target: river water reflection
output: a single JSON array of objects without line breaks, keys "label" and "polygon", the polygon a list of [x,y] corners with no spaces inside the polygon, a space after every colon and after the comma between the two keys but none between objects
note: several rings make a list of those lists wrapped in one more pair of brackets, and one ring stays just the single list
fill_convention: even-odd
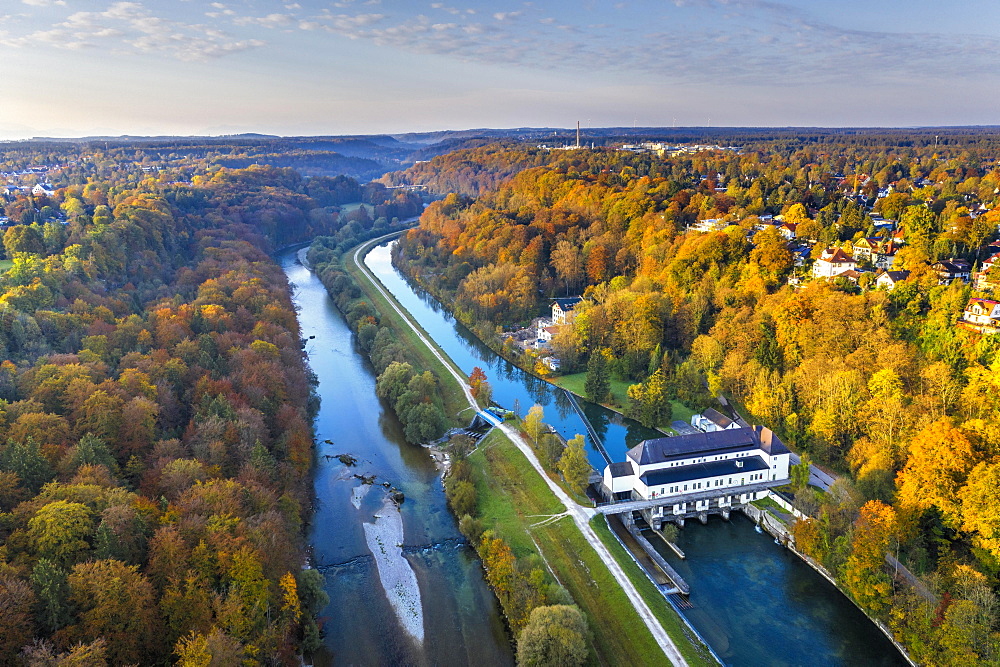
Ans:
[{"label": "river water reflection", "polygon": [[[481,567],[470,547],[466,546],[446,505],[439,474],[426,450],[406,443],[394,414],[376,397],[374,371],[357,350],[350,331],[316,276],[297,263],[294,251],[285,251],[277,257],[292,284],[303,338],[316,337],[307,344],[310,366],[318,377],[321,408],[314,424],[319,451],[314,481],[316,504],[310,536],[315,565],[324,573],[331,603],[321,614],[325,648],[315,661],[319,665],[419,665],[514,664],[511,647],[496,600],[483,579]],[[418,579],[424,619],[425,641],[420,645],[405,634],[384,593],[362,524],[373,520],[385,497],[384,480],[404,491],[406,499],[402,506],[404,552]],[[360,500],[355,497],[355,489],[363,490],[353,473],[378,475],[376,482]],[[357,468],[347,468],[333,456],[348,452],[359,459]]]},{"label": "river water reflection", "polygon": [[[776,544],[765,534],[756,534],[752,522],[737,512],[729,523],[714,516],[706,526],[691,521],[681,532],[680,544],[689,557],[683,562],[665,547],[664,554],[691,586],[693,608],[683,613],[728,665],[905,665],[905,661],[887,638],[838,590],[789,551]],[[558,389],[514,367],[487,348],[428,294],[410,284],[392,265],[390,244],[374,247],[364,262],[421,326],[466,374],[478,365],[486,371],[496,402],[511,409],[517,400],[523,415],[533,402],[545,406],[545,421],[554,425],[566,438],[585,431],[582,422]],[[602,407],[580,400],[581,406],[605,442],[606,449],[614,460],[624,460],[626,450],[644,439],[661,435]],[[593,465],[603,471],[604,458],[592,445],[588,454]],[[663,545],[656,536],[650,542]]]}]

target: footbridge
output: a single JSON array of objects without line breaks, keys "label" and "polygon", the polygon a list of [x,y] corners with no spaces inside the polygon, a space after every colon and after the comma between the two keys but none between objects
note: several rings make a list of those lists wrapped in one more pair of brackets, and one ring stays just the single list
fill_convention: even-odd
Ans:
[{"label": "footbridge", "polygon": [[[677,495],[663,496],[646,500],[628,500],[624,501],[599,503],[595,510],[600,514],[623,514],[660,507],[715,499],[726,496],[737,496],[766,490],[787,484],[787,479],[765,481],[738,486],[724,487],[716,487],[715,489]],[[737,507],[740,503],[734,503],[733,508]]]}]

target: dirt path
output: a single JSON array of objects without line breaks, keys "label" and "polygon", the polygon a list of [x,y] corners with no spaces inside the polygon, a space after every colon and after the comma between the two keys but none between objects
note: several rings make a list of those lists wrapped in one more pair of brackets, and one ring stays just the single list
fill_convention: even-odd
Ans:
[{"label": "dirt path", "polygon": [[[581,506],[550,479],[530,446],[517,430],[507,423],[501,423],[499,427],[526,457],[536,471],[545,481],[551,490],[564,505],[582,533],[617,580],[638,613],[672,664],[682,666],[688,665],[679,650],[613,556],[591,527],[589,521],[596,513],[594,509]],[[403,309],[364,264],[359,257],[362,250],[370,247],[371,243],[366,243],[357,249],[353,255],[353,262],[369,281],[382,295],[399,316],[450,372],[462,388],[470,405],[478,411],[479,406],[472,394],[466,378],[454,368],[450,360],[438,350],[437,346],[427,339]],[[392,238],[397,232],[374,239],[372,243]]]}]

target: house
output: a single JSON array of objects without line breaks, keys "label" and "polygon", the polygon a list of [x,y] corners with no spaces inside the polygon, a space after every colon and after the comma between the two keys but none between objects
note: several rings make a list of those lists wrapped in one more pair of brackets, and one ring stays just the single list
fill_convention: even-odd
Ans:
[{"label": "house", "polygon": [[790,241],[796,238],[796,233],[797,223],[784,223],[777,227],[778,233],[782,235],[786,240]]},{"label": "house", "polygon": [[860,261],[871,261],[872,256],[877,250],[881,244],[881,239],[875,237],[870,238],[864,238],[860,239],[853,244],[853,249],[852,254],[855,260]]},{"label": "house", "polygon": [[539,326],[535,347],[538,349],[544,349],[548,348],[551,341],[561,328],[560,326]]},{"label": "house", "polygon": [[801,245],[797,242],[791,242],[786,245],[786,249],[792,254],[793,258],[794,266],[799,267],[804,266],[805,263],[809,258],[811,251],[811,247],[807,245]]},{"label": "house", "polygon": [[577,304],[582,301],[581,297],[566,298],[554,299],[552,307],[552,325],[560,325],[571,324],[575,316],[574,309]]},{"label": "house", "polygon": [[712,408],[707,408],[703,413],[693,415],[690,422],[692,426],[703,432],[710,432],[740,428],[740,424],[727,417],[716,410]]},{"label": "house", "polygon": [[899,248],[897,242],[891,241],[879,244],[872,253],[870,261],[876,269],[890,270],[892,266]]},{"label": "house", "polygon": [[790,452],[771,430],[760,426],[753,426],[646,440],[629,450],[624,462],[611,464],[604,469],[602,491],[612,500],[644,501],[641,508],[651,526],[658,529],[664,521],[673,521],[683,524],[684,518],[696,516],[706,522],[708,513],[720,513],[727,517],[730,510],[765,496],[770,488],[788,483]]},{"label": "house", "polygon": [[861,271],[850,269],[834,275],[833,279],[843,279],[858,286],[861,275],[872,273],[867,271]]},{"label": "house", "polygon": [[39,183],[34,186],[31,190],[32,194],[36,196],[52,196],[56,193],[53,188],[50,184],[45,184]]},{"label": "house", "polygon": [[878,272],[875,282],[877,287],[885,288],[888,291],[892,291],[898,283],[908,279],[910,271],[892,271],[882,270]]},{"label": "house", "polygon": [[990,275],[994,266],[1000,259],[1000,252],[996,252],[984,260],[980,270],[972,275],[975,289],[980,290],[992,289],[999,280],[1000,274],[996,274],[991,281]]},{"label": "house", "polygon": [[845,271],[857,269],[857,262],[849,255],[839,248],[828,248],[823,253],[820,258],[814,262],[812,270],[812,275],[817,278],[830,278]]},{"label": "house", "polygon": [[938,285],[947,285],[958,278],[964,282],[969,282],[971,270],[970,264],[966,260],[958,259],[950,259],[936,262],[931,267],[938,275],[939,278]]},{"label": "house", "polygon": [[963,313],[962,322],[966,327],[984,334],[993,334],[1000,330],[1000,301],[978,298],[971,298],[968,303]]},{"label": "house", "polygon": [[691,230],[702,232],[714,232],[721,231],[731,224],[721,219],[708,219],[699,221],[694,224],[689,226],[690,231]]}]

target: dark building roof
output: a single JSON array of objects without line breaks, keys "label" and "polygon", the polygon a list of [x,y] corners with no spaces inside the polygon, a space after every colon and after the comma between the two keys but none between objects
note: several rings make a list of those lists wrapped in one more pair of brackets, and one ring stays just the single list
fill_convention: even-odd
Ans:
[{"label": "dark building roof", "polygon": [[619,478],[633,475],[633,470],[631,465],[627,462],[614,462],[609,465],[609,468],[612,478]]},{"label": "dark building roof", "polygon": [[[727,475],[763,471],[771,468],[760,456],[750,456],[737,459],[729,459],[656,470],[643,474],[639,479],[647,486],[656,486]],[[737,466],[737,462],[742,462],[743,466]]]},{"label": "dark building roof", "polygon": [[728,427],[734,422],[730,419],[713,408],[707,408],[702,414],[707,419],[716,424],[719,428],[724,429]]},{"label": "dark building roof", "polygon": [[564,311],[568,311],[573,309],[575,305],[581,301],[583,297],[572,297],[570,298],[558,298],[552,300]]},{"label": "dark building roof", "polygon": [[692,456],[728,453],[750,448],[760,448],[773,456],[789,451],[771,430],[757,425],[753,428],[742,428],[645,440],[628,451],[628,457],[640,465],[652,465],[676,458],[684,458]]},{"label": "dark building roof", "polygon": [[911,271],[900,270],[902,271],[885,271],[883,275],[887,275],[888,279],[895,283],[896,282],[902,281],[907,279]]}]

